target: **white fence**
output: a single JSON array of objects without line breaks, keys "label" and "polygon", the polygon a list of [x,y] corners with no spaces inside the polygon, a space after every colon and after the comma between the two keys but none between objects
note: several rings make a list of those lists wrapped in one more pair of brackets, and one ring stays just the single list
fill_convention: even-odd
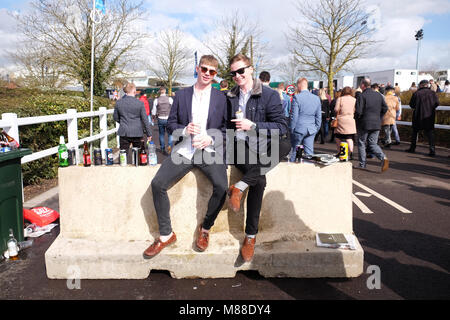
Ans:
[{"label": "white fence", "polygon": [[[20,143],[19,128],[21,126],[60,121],[67,121],[67,134],[65,138],[66,144],[67,147],[76,149],[86,141],[89,143],[100,139],[100,145],[102,152],[102,156],[105,157],[105,149],[108,148],[108,136],[117,132],[119,125],[117,122],[115,128],[108,130],[107,127],[107,115],[114,113],[113,109],[108,109],[100,106],[99,111],[89,112],[82,112],[78,113],[76,109],[68,109],[65,114],[20,118],[18,118],[16,113],[3,113],[0,122],[0,128],[2,128],[12,137]],[[95,135],[80,139],[78,136],[78,118],[84,118],[97,117],[98,115],[99,119],[100,133]],[[57,153],[59,147],[57,146],[44,150],[35,152],[30,155],[25,156],[21,159],[22,164],[43,158]],[[77,163],[80,163],[80,155],[76,151]],[[117,136],[117,145],[119,145]]]},{"label": "white fence", "polygon": [[[68,109],[65,114],[43,116],[22,118],[18,118],[16,113],[3,113],[0,122],[0,128],[4,128],[6,132],[20,143],[19,134],[19,127],[21,126],[59,121],[67,121],[67,131],[66,144],[68,148],[75,147],[78,151],[78,147],[84,143],[84,141],[91,142],[100,139],[100,145],[102,152],[102,157],[105,157],[105,150],[108,146],[108,136],[117,132],[119,125],[117,122],[114,129],[107,130],[107,115],[114,113],[113,109],[108,109],[100,106],[99,111],[89,112],[82,112],[78,113],[75,109]],[[81,139],[78,138],[78,128],[77,119],[81,118],[96,117],[97,115],[100,119],[100,133],[92,136]],[[44,150],[35,152],[22,158],[22,163],[25,163],[46,157],[57,153],[58,146]],[[450,125],[435,124],[435,128],[449,130]],[[450,111],[450,106],[441,106],[436,109],[439,110]],[[397,124],[411,126],[411,122],[397,121]],[[80,163],[80,155],[76,151],[77,163]],[[405,105],[402,109],[410,109],[410,107]],[[119,145],[119,139],[117,135],[117,145]]]}]

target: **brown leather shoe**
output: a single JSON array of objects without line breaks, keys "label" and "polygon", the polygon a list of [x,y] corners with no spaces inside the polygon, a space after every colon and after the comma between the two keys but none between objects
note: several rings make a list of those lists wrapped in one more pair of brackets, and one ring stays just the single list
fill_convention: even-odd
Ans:
[{"label": "brown leather shoe", "polygon": [[170,245],[176,241],[176,236],[174,232],[172,236],[169,240],[165,241],[167,242],[162,242],[159,237],[149,248],[148,248],[144,251],[143,255],[145,259],[148,259],[153,257],[159,253],[166,247]]},{"label": "brown leather shoe", "polygon": [[245,237],[243,245],[241,249],[241,254],[244,261],[247,262],[251,261],[253,257],[254,253],[254,249],[256,241],[256,236],[255,238],[251,238]]},{"label": "brown leather shoe", "polygon": [[172,149],[169,145],[167,148],[167,154],[169,154],[170,156]]},{"label": "brown leather shoe", "polygon": [[229,196],[228,201],[228,205],[234,212],[238,212],[240,209],[240,204],[242,197],[243,192],[237,188],[233,185],[229,188],[228,193]]},{"label": "brown leather shoe", "polygon": [[204,251],[207,249],[209,241],[209,233],[203,232],[202,231],[202,225],[199,225],[199,226],[197,230],[197,236],[196,245],[198,249],[199,250],[203,252]]},{"label": "brown leather shoe", "polygon": [[384,171],[388,170],[389,166],[389,161],[387,157],[384,157],[383,161],[382,159],[381,168],[381,172],[386,172]]}]

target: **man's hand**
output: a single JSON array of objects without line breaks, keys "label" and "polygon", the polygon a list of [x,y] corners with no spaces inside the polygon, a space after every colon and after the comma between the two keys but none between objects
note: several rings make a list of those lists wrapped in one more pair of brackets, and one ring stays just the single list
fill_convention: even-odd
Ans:
[{"label": "man's hand", "polygon": [[201,126],[199,124],[191,123],[193,122],[189,123],[187,127],[186,128],[186,134],[194,134],[192,135],[200,134],[201,132]]},{"label": "man's hand", "polygon": [[203,149],[207,147],[212,144],[213,140],[210,136],[206,135],[201,135],[203,136],[200,136],[193,138],[192,143],[193,141],[192,145],[193,147],[199,149]]},{"label": "man's hand", "polygon": [[250,130],[253,123],[253,122],[248,119],[232,119],[231,121],[236,123],[236,129],[241,130],[247,131]]},{"label": "man's hand", "polygon": [[398,116],[397,119],[399,122],[401,120],[401,116]]}]

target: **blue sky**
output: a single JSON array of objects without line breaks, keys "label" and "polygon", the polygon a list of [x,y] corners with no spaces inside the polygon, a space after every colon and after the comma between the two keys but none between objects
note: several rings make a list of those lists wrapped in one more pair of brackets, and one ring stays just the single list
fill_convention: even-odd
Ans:
[{"label": "blue sky", "polygon": [[[372,56],[357,61],[351,68],[351,72],[359,72],[365,70],[383,70],[395,68],[415,68],[417,42],[414,38],[415,31],[423,27],[425,36],[421,48],[421,67],[445,69],[450,68],[450,32],[448,32],[448,23],[450,19],[450,0],[366,0],[367,8],[376,9],[379,13],[377,22],[378,26],[374,38],[378,40],[383,40],[382,44],[374,50]],[[144,0],[145,6],[148,10],[144,21],[145,29],[156,35],[161,30],[178,27],[186,34],[186,39],[191,47],[203,54],[205,50],[203,43],[215,35],[215,24],[224,14],[229,14],[236,9],[246,14],[249,21],[258,23],[263,33],[261,37],[268,47],[265,57],[267,68],[275,69],[277,64],[287,61],[289,52],[286,47],[285,33],[289,28],[288,24],[293,22],[298,16],[295,6],[297,2],[303,5],[305,0],[287,0],[281,3],[273,0],[229,0],[220,2],[216,0]],[[3,45],[0,49],[0,68],[7,66],[6,60],[2,58],[2,50],[14,48],[13,40],[17,35],[6,13],[16,10],[25,11],[29,8],[28,0],[2,0],[0,6],[0,39]]]}]

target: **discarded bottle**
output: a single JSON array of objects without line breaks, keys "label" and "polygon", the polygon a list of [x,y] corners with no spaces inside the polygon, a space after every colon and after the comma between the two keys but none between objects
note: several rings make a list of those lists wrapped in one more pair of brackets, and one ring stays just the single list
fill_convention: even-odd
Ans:
[{"label": "discarded bottle", "polygon": [[83,158],[84,166],[87,167],[91,166],[91,158],[89,149],[87,141],[84,142],[84,147]]},{"label": "discarded bottle", "polygon": [[21,251],[32,246],[34,240],[31,239],[29,240],[18,242],[19,251]]},{"label": "discarded bottle", "polygon": [[297,145],[296,148],[296,154],[295,161],[301,163],[303,162],[303,157],[304,149],[303,145]]},{"label": "discarded bottle", "polygon": [[60,136],[60,140],[58,150],[59,167],[67,167],[69,164],[68,158],[69,158],[68,150],[65,144],[64,137],[65,136]]},{"label": "discarded bottle", "polygon": [[145,147],[142,147],[140,151],[139,158],[139,165],[144,166],[148,164],[148,159],[146,149]]},{"label": "discarded bottle", "polygon": [[102,158],[101,149],[99,148],[94,148],[94,165],[99,166],[97,165],[102,165]]},{"label": "discarded bottle", "polygon": [[151,141],[148,145],[148,149],[149,165],[153,165],[152,166],[157,164],[156,146],[155,145],[153,141]]},{"label": "discarded bottle", "polygon": [[14,260],[18,260],[18,254],[19,248],[17,240],[14,237],[13,230],[11,229],[9,229],[9,238],[7,242],[7,244],[9,259]]}]

